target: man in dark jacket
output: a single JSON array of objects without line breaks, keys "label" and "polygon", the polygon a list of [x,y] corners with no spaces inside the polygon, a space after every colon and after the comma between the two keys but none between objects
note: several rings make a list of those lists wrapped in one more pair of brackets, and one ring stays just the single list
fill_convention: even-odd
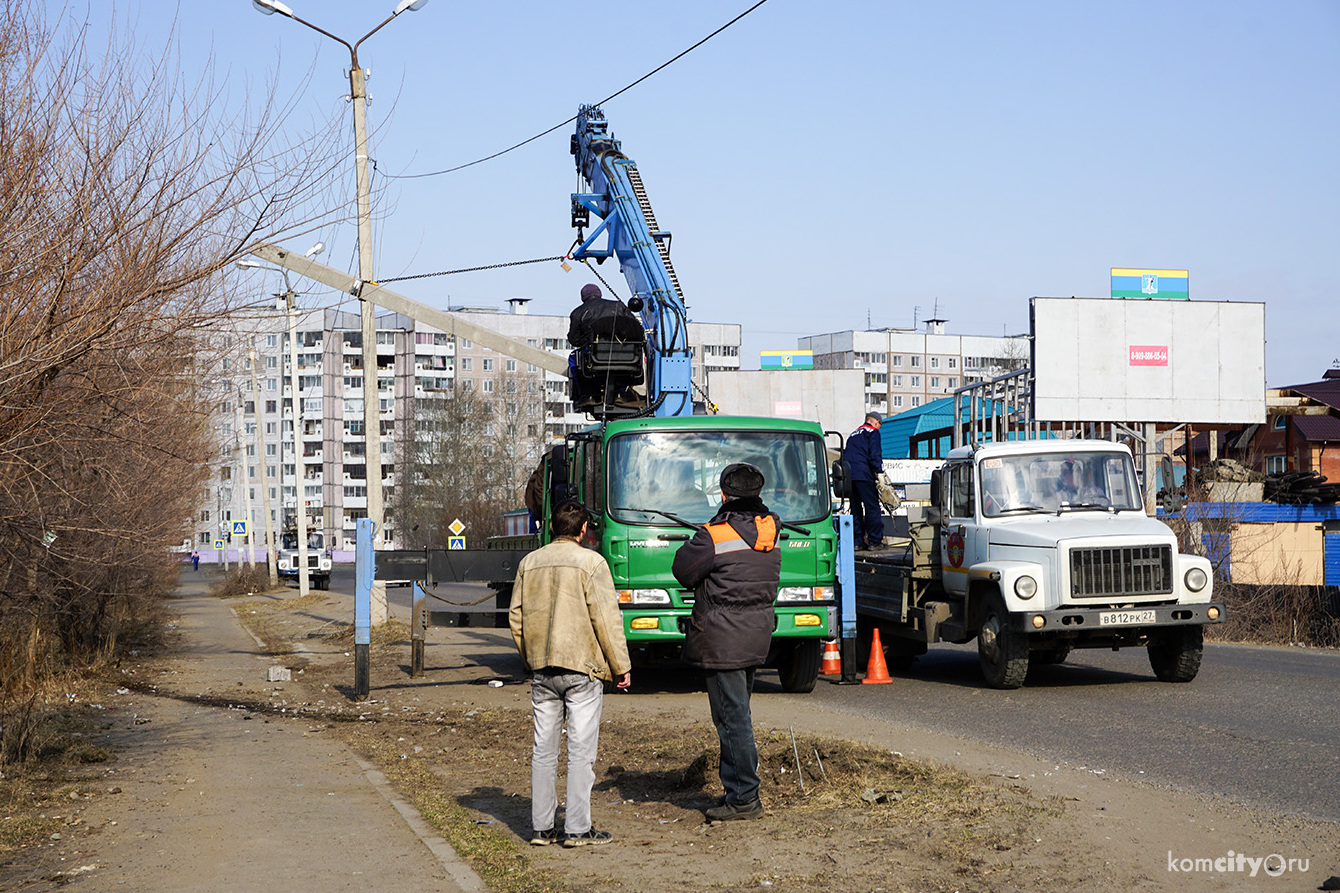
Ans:
[{"label": "man in dark jacket", "polygon": [[683,586],[694,591],[695,601],[682,654],[684,664],[704,669],[711,713],[720,740],[720,777],[726,793],[723,803],[705,811],[710,822],[757,818],[765,814],[759,796],[758,755],[752,727],[750,700],[755,671],[767,660],[774,624],[774,603],[780,582],[779,519],[758,497],[766,481],[757,466],[738,462],[725,468],[720,477],[723,505],[711,521],[678,550],[672,564],[673,574]]},{"label": "man in dark jacket", "polygon": [[581,303],[570,314],[570,324],[568,340],[573,348],[585,347],[598,338],[641,342],[645,336],[641,321],[621,301],[603,299],[601,289],[594,284],[586,284],[581,291]]},{"label": "man in dark jacket", "polygon": [[[570,314],[569,342],[573,349],[569,357],[569,377],[571,384],[571,399],[578,410],[586,410],[598,405],[603,398],[603,388],[600,383],[582,378],[579,374],[578,352],[598,339],[640,343],[645,340],[645,332],[639,319],[620,301],[603,299],[601,289],[594,284],[586,284],[581,291],[581,303]],[[636,402],[636,396],[626,393],[619,395],[626,402]]]},{"label": "man in dark jacket", "polygon": [[881,419],[878,413],[866,413],[864,423],[849,435],[843,457],[849,469],[852,492],[850,499],[853,521],[855,548],[859,550],[883,548],[884,531],[877,482],[882,469],[882,443],[880,433]]}]

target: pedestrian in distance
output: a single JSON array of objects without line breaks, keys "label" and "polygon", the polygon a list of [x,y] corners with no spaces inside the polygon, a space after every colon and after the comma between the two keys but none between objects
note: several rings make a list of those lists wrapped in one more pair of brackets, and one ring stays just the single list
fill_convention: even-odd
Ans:
[{"label": "pedestrian in distance", "polygon": [[197,549],[191,553],[191,558],[193,566],[193,571],[198,571],[200,555]]},{"label": "pedestrian in distance", "polygon": [[855,546],[859,550],[883,548],[884,527],[877,482],[882,469],[882,442],[880,432],[881,418],[878,413],[870,412],[865,415],[864,423],[848,436],[843,458],[848,467],[852,493],[850,498]]},{"label": "pedestrian in distance", "polygon": [[779,518],[759,498],[766,479],[759,468],[746,462],[728,465],[720,475],[722,506],[713,518],[676,552],[672,565],[673,575],[696,596],[681,656],[684,664],[704,670],[711,715],[720,743],[719,775],[726,795],[720,804],[705,811],[711,822],[759,818],[765,814],[759,795],[758,755],[752,724],[750,701],[755,673],[768,656],[775,621],[773,604],[780,584]]},{"label": "pedestrian in distance", "polygon": [[[512,636],[531,679],[534,736],[531,775],[533,846],[560,843],[567,847],[608,843],[611,835],[592,826],[590,802],[605,682],[614,680],[622,691],[631,685],[631,665],[610,569],[602,555],[581,545],[589,530],[589,513],[581,504],[571,499],[554,508],[551,524],[554,540],[528,555],[518,565],[509,615]],[[555,825],[557,806],[557,763],[565,722],[569,741],[564,833],[561,838]]]}]

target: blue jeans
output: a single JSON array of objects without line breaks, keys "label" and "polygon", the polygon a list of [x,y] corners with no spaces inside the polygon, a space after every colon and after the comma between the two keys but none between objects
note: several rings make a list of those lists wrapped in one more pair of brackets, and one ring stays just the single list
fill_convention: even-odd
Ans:
[{"label": "blue jeans", "polygon": [[726,793],[726,802],[733,805],[744,805],[758,800],[759,785],[757,749],[752,727],[750,700],[754,677],[754,668],[731,670],[706,670],[706,684],[712,720],[717,730],[720,744],[720,778]]},{"label": "blue jeans", "polygon": [[568,763],[564,831],[569,834],[582,834],[591,829],[590,801],[603,700],[603,682],[583,674],[565,672],[555,673],[538,670],[532,678],[532,704],[534,716],[534,739],[531,773],[532,805],[532,828],[537,831],[553,829],[557,805],[557,766],[563,728],[566,720],[568,743]]}]

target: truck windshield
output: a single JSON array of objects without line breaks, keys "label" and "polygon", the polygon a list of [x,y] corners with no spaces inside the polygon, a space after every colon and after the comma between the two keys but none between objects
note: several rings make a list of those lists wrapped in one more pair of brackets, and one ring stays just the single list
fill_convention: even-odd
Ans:
[{"label": "truck windshield", "polygon": [[784,521],[797,522],[815,521],[829,516],[830,504],[822,440],[812,434],[770,431],[677,431],[626,434],[611,439],[608,458],[610,515],[623,523],[664,524],[666,519],[655,512],[665,512],[700,525],[710,520],[722,504],[719,482],[720,472],[732,462],[748,462],[760,468],[766,481],[759,498]]},{"label": "truck windshield", "polygon": [[[281,548],[285,550],[297,550],[299,546],[297,533],[295,531],[287,530],[281,534]],[[321,532],[311,531],[308,535],[308,548],[319,550],[323,548],[323,542],[324,538]]]},{"label": "truck windshield", "polygon": [[1051,453],[983,458],[980,467],[982,513],[989,518],[1019,512],[1097,509],[1121,511],[1141,509],[1141,504],[1133,464],[1129,455],[1121,452],[1058,452]]}]

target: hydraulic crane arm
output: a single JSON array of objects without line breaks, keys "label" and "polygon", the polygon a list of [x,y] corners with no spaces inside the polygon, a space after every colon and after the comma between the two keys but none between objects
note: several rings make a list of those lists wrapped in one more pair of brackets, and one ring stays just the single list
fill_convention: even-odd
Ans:
[{"label": "hydraulic crane arm", "polygon": [[[648,396],[657,416],[692,416],[691,367],[687,333],[687,312],[669,254],[671,235],[658,227],[635,163],[620,152],[620,143],[609,134],[605,117],[597,106],[581,106],[570,148],[578,171],[593,191],[572,195],[573,226],[578,228],[580,240],[593,212],[602,221],[571,255],[576,259],[617,257],[633,297],[642,299],[642,321],[647,330],[650,365]],[[604,236],[603,248],[595,244]]]}]

